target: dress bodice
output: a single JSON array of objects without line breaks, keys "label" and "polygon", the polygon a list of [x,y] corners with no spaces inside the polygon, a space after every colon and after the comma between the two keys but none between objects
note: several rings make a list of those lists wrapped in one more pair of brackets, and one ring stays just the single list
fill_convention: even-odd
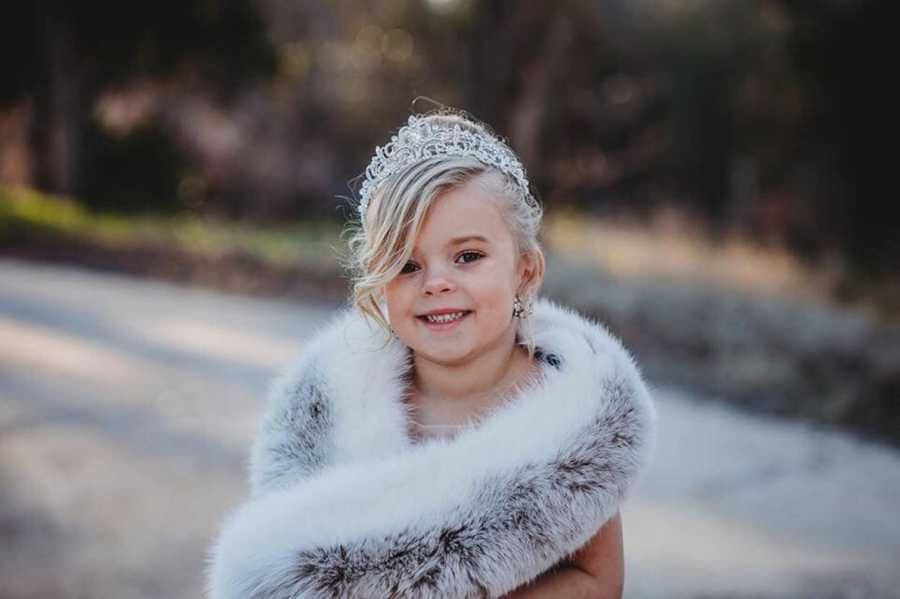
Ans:
[{"label": "dress bodice", "polygon": [[[407,391],[405,400],[412,408],[408,422],[408,430],[413,443],[422,443],[431,439],[452,439],[473,422],[477,422],[481,415],[497,404],[511,400],[521,391],[521,386],[530,383],[535,383],[542,377],[539,363],[545,361],[551,364],[540,349],[535,354],[535,360],[525,378],[516,385],[499,393],[467,416],[468,422],[439,422],[447,416],[435,418],[431,415],[422,414],[423,406],[416,401],[411,388],[411,378],[406,379]],[[459,420],[459,417],[451,416],[451,420]],[[421,418],[425,423],[419,422]]]},{"label": "dress bodice", "polygon": [[410,425],[412,437],[415,443],[421,443],[429,440],[438,438],[445,439],[452,439],[466,426],[463,424],[431,424],[433,425],[422,424],[412,421]]}]

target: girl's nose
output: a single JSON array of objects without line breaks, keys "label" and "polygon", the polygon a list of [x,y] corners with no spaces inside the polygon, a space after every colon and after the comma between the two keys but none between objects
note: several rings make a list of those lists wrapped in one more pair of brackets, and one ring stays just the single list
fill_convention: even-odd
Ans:
[{"label": "girl's nose", "polygon": [[423,289],[426,295],[432,295],[438,293],[448,292],[455,289],[455,284],[448,278],[441,273],[436,272],[428,275],[424,284]]}]

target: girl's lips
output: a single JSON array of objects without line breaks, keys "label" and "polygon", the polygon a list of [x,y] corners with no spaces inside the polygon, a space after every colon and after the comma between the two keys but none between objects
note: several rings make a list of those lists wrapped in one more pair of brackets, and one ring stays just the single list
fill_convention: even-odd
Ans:
[{"label": "girl's lips", "polygon": [[446,331],[457,327],[461,323],[466,320],[473,311],[465,311],[463,316],[455,320],[444,323],[438,323],[429,321],[426,317],[417,317],[429,330],[436,331]]}]

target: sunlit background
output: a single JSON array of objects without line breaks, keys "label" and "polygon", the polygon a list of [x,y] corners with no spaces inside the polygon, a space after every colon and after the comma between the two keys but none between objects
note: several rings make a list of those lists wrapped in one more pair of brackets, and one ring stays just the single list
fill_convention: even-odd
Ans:
[{"label": "sunlit background", "polygon": [[335,1],[283,0],[183,0],[177,3],[67,2],[13,2],[0,20],[0,545],[0,598],[77,597],[196,597],[202,594],[204,555],[222,516],[246,495],[246,460],[268,381],[348,295],[342,231],[369,155],[411,114],[444,105],[462,108],[491,125],[519,153],[546,211],[543,241],[549,259],[543,293],[599,319],[626,342],[657,391],[662,418],[660,457],[624,513],[628,597],[898,597],[900,466],[900,225],[893,208],[895,168],[886,121],[895,108],[884,88],[891,73],[887,2],[856,0]]}]

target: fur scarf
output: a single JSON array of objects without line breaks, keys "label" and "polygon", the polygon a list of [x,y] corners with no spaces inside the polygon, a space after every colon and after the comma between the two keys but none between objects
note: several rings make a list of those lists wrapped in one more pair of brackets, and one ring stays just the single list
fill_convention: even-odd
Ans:
[{"label": "fur scarf", "polygon": [[273,382],[250,462],[251,499],[228,516],[208,555],[207,590],[211,599],[447,597],[498,597],[529,582],[582,547],[616,511],[650,456],[655,437],[656,411],[633,358],[603,326],[549,300],[539,299],[531,316],[542,377],[462,430],[455,438],[413,443],[407,426],[411,408],[403,401],[404,379],[412,367],[410,350],[395,337],[384,347],[384,334],[353,308],[346,308],[315,334],[296,361]]}]

